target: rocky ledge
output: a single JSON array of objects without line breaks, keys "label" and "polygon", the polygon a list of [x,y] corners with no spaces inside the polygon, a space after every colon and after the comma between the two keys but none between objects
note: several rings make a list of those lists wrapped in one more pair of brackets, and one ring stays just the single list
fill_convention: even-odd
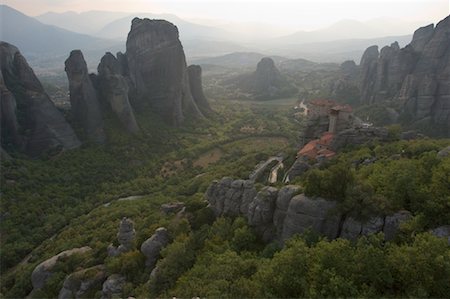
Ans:
[{"label": "rocky ledge", "polygon": [[376,233],[383,232],[386,240],[392,240],[398,231],[400,223],[409,219],[412,215],[407,211],[400,211],[391,215],[375,215],[366,221],[361,221],[339,214],[336,201],[319,198],[312,198],[300,193],[300,186],[288,185],[279,189],[272,187],[264,187],[258,192],[252,180],[234,180],[226,176],[219,181],[214,181],[207,190],[205,196],[216,216],[242,216],[246,218],[249,225],[259,233],[266,242],[275,240],[283,242],[296,234],[301,234],[309,230],[315,233],[325,236],[329,239],[334,239],[340,237],[353,240],[359,237]]}]

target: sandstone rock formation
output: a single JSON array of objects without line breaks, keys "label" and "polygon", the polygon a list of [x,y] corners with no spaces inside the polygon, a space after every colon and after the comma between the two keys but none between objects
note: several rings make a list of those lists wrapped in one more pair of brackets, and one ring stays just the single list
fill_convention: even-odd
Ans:
[{"label": "sandstone rock formation", "polygon": [[273,187],[268,187],[266,186],[259,191],[252,201],[248,204],[247,215],[247,220],[249,225],[255,227],[259,231],[262,236],[263,240],[269,241],[273,239],[275,235],[275,232],[273,224],[273,218],[276,205],[278,190]]},{"label": "sandstone rock formation", "polygon": [[141,246],[141,250],[142,254],[147,258],[145,264],[147,268],[152,269],[154,268],[159,257],[160,252],[163,248],[167,246],[170,240],[168,232],[166,228],[160,227],[155,232],[150,238],[143,242]]},{"label": "sandstone rock formation", "polygon": [[200,117],[202,114],[193,99],[190,90],[185,55],[178,34],[178,28],[171,23],[164,20],[155,20],[134,18],[126,43],[126,53],[129,75],[135,97],[132,105],[137,109],[153,108],[168,124],[179,125],[187,114]]},{"label": "sandstone rock formation", "polygon": [[123,285],[125,284],[125,277],[122,276],[118,274],[111,274],[103,284],[102,290],[102,294],[101,298],[104,299],[116,298],[120,298],[122,294]]},{"label": "sandstone rock formation", "polygon": [[69,58],[65,61],[65,70],[68,78],[70,95],[71,109],[74,120],[84,131],[84,132],[90,140],[97,143],[101,143],[105,142],[105,134],[103,128],[103,121],[101,109],[96,90],[95,90],[88,72],[87,66],[82,53],[80,50],[73,50],[70,54]]},{"label": "sandstone rock formation", "polygon": [[200,110],[205,116],[211,113],[212,111],[208,101],[205,96],[203,91],[202,80],[202,68],[198,65],[190,65],[187,69],[188,73],[190,90],[191,90],[192,96],[197,106]]},{"label": "sandstone rock formation", "polygon": [[280,74],[279,70],[276,67],[272,58],[266,57],[261,59],[261,60],[257,65],[256,71],[250,74],[241,75],[236,78],[234,83],[238,88],[244,92],[252,94],[255,99],[260,100],[268,100],[291,96],[297,92],[298,90],[288,82],[284,76]]},{"label": "sandstone rock formation", "polygon": [[282,236],[284,223],[288,210],[290,202],[294,195],[298,193],[300,189],[298,186],[293,185],[289,185],[281,188],[279,191],[277,196],[275,210],[273,214],[273,224],[275,228],[275,232],[277,236]]},{"label": "sandstone rock formation", "polygon": [[412,218],[411,212],[407,211],[399,211],[399,212],[386,216],[384,220],[383,232],[386,240],[393,240],[398,231],[401,223],[406,221]]},{"label": "sandstone rock formation", "polygon": [[63,286],[59,292],[58,299],[85,298],[91,296],[93,292],[95,294],[96,290],[100,290],[103,282],[106,278],[106,267],[102,265],[92,267],[77,271],[67,276],[63,283]]},{"label": "sandstone rock formation", "polygon": [[368,48],[362,57],[360,65],[361,75],[361,101],[366,104],[388,101],[394,101],[400,104],[400,111],[404,118],[418,124],[433,126],[438,132],[448,136],[450,132],[450,46],[450,16],[442,20],[434,27],[430,25],[420,28],[414,32],[412,42],[401,50],[397,43],[382,48],[379,54],[376,46]]},{"label": "sandstone rock formation", "polygon": [[320,198],[313,199],[301,194],[294,197],[290,201],[283,226],[282,239],[285,240],[296,234],[300,234],[304,232],[308,229],[332,239],[333,239],[339,236],[339,229],[340,215],[334,214],[334,209],[337,203]]},{"label": "sandstone rock formation", "polygon": [[346,60],[348,61],[344,61],[340,66],[340,70],[345,76],[351,78],[349,79],[353,79],[358,76],[359,72],[358,66],[356,64],[353,60]]},{"label": "sandstone rock formation", "polygon": [[136,133],[140,130],[136,121],[134,112],[128,97],[129,87],[128,82],[124,74],[123,66],[116,57],[109,52],[103,56],[99,65],[98,66],[98,78],[99,92],[103,100],[109,103],[113,111],[118,117],[129,133]]},{"label": "sandstone rock formation", "polygon": [[134,229],[134,223],[128,218],[124,217],[121,221],[119,227],[119,231],[117,234],[117,239],[120,245],[117,248],[111,244],[107,247],[108,252],[108,256],[117,256],[123,253],[134,249],[135,244],[134,243],[136,233]]},{"label": "sandstone rock formation", "polygon": [[234,180],[228,177],[224,177],[219,181],[214,181],[208,188],[206,192],[206,197],[210,205],[216,216],[225,215],[236,216],[247,212],[249,204],[257,194],[253,181],[249,180]]},{"label": "sandstone rock formation", "polygon": [[27,62],[16,47],[5,42],[0,42],[0,67],[1,117],[1,140],[2,148],[9,150],[16,150],[24,152],[32,156],[36,156],[48,151],[56,149],[72,149],[80,146],[80,142],[74,132],[61,113],[54,105],[44,90],[40,82]]},{"label": "sandstone rock formation", "polygon": [[386,240],[392,240],[398,232],[401,223],[411,218],[411,214],[407,211],[400,211],[392,215],[375,215],[364,222],[339,213],[336,201],[319,198],[311,198],[299,193],[300,187],[293,185],[284,186],[279,190],[272,187],[264,187],[257,193],[251,181],[235,180],[226,177],[221,180],[213,182],[205,193],[205,197],[216,216],[228,215],[245,217],[252,228],[267,242],[275,240],[283,242],[296,234],[301,234],[309,231],[333,239],[340,237],[352,240],[362,236],[383,232]]},{"label": "sandstone rock formation", "polygon": [[31,280],[33,288],[32,293],[44,287],[47,281],[52,275],[52,270],[60,258],[65,258],[75,254],[82,254],[87,252],[91,250],[91,248],[86,246],[87,247],[75,248],[64,251],[44,261],[35,267],[31,275]]},{"label": "sandstone rock formation", "polygon": [[[159,116],[167,123],[173,125],[180,125],[186,117],[201,117],[212,112],[208,102],[203,93],[201,78],[201,67],[192,65],[188,70],[183,48],[179,39],[177,27],[171,23],[164,20],[155,20],[134,18],[126,43],[126,53],[117,53],[117,57],[108,52],[102,58],[98,66],[98,75],[89,74],[81,51],[77,50],[72,51],[66,62],[66,71],[69,81],[72,114],[74,119],[90,139],[101,144],[105,141],[105,135],[103,129],[102,109],[110,107],[128,132],[137,134],[140,130],[135,114],[138,110],[141,115],[151,112]],[[5,101],[5,107],[10,111],[14,106]],[[11,124],[11,132],[15,129],[13,120]]]}]

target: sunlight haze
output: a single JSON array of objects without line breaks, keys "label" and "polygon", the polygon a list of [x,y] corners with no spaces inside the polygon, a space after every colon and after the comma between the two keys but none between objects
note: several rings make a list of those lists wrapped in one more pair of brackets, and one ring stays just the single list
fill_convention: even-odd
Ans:
[{"label": "sunlight haze", "polygon": [[334,1],[326,0],[314,1],[310,0],[288,1],[259,1],[255,0],[233,1],[212,0],[208,1],[173,0],[165,1],[133,0],[126,1],[110,0],[98,0],[94,1],[84,0],[6,0],[5,4],[20,10],[29,15],[34,16],[49,12],[61,12],[70,11],[81,12],[93,10],[148,13],[170,13],[186,19],[191,19],[200,23],[213,25],[219,23],[224,24],[228,22],[251,23],[262,23],[274,25],[280,28],[292,29],[311,30],[329,25],[340,20],[350,19],[364,21],[385,17],[394,18],[402,22],[436,22],[449,14],[449,2],[445,0],[418,0],[414,1],[398,0],[389,1],[385,0]]}]

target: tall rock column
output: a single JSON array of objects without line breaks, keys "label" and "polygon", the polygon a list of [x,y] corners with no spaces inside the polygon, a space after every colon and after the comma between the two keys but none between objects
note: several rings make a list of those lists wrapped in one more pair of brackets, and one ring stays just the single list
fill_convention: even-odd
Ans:
[{"label": "tall rock column", "polygon": [[374,89],[377,70],[377,64],[379,53],[378,46],[374,45],[366,49],[362,56],[360,63],[361,79],[360,85],[361,95],[361,102],[369,104],[373,103],[374,95]]},{"label": "tall rock column", "polygon": [[200,110],[204,115],[209,115],[212,111],[210,105],[204,94],[202,84],[202,68],[198,65],[190,65],[187,69],[189,77],[189,83],[191,92],[194,100],[196,104]]},{"label": "tall rock column", "polygon": [[103,122],[101,110],[96,91],[94,88],[88,73],[87,66],[82,53],[80,50],[73,50],[70,54],[69,58],[65,61],[65,69],[69,81],[70,99],[72,111],[74,119],[83,129],[89,139],[97,143],[104,143],[106,138],[103,128]]},{"label": "tall rock column", "polygon": [[185,55],[178,34],[178,28],[171,23],[163,20],[155,20],[134,18],[126,43],[126,53],[129,76],[133,85],[132,93],[135,97],[132,102],[134,109],[143,109],[150,108],[160,115],[165,122],[174,125],[179,125],[184,119],[185,114],[190,114],[196,116],[202,115],[192,97],[189,85]]},{"label": "tall rock column", "polygon": [[117,234],[117,239],[120,245],[116,247],[111,244],[107,247],[108,256],[117,256],[123,253],[133,250],[135,245],[135,237],[136,233],[134,227],[134,223],[131,219],[124,217],[121,221],[119,226],[119,230]]},{"label": "tall rock column", "polygon": [[129,133],[136,133],[140,130],[136,121],[133,109],[130,104],[128,96],[129,87],[126,79],[122,73],[122,67],[119,61],[108,51],[102,58],[98,68],[98,78],[101,97],[109,103],[113,111],[118,117]]}]

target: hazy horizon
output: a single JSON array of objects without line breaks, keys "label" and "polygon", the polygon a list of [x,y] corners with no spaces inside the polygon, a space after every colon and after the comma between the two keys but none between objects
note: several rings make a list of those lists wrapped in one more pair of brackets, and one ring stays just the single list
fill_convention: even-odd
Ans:
[{"label": "hazy horizon", "polygon": [[242,1],[228,1],[214,0],[206,1],[176,0],[163,1],[133,0],[128,1],[106,0],[98,0],[94,2],[86,0],[35,0],[31,3],[27,0],[5,0],[4,3],[30,16],[36,16],[49,12],[73,12],[80,13],[90,11],[104,11],[134,13],[161,13],[174,14],[181,18],[202,24],[214,26],[219,25],[234,24],[257,27],[259,23],[276,26],[280,31],[293,30],[313,30],[325,27],[343,20],[353,20],[365,22],[386,19],[396,20],[404,24],[435,23],[447,16],[449,12],[449,2],[445,0],[418,0],[414,1],[398,0],[391,1],[387,0],[331,1],[327,0],[269,1],[246,0]]}]

